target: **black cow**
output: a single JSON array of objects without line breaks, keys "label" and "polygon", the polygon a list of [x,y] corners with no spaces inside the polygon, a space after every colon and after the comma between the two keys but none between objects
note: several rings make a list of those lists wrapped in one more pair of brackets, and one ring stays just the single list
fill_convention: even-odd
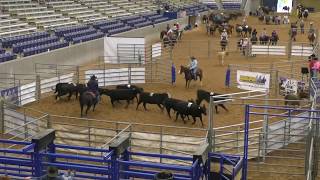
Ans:
[{"label": "black cow", "polygon": [[[141,93],[145,90],[144,89],[135,85],[132,85],[128,84],[126,85],[118,85],[117,84],[116,89],[130,89],[135,91],[136,95],[140,94]],[[138,102],[138,98],[137,98],[137,102]],[[137,97],[138,97],[139,96],[135,96]]]},{"label": "black cow", "polygon": [[130,101],[134,99],[135,97],[137,100],[137,94],[135,90],[129,89],[111,89],[113,90],[105,89],[99,89],[100,94],[102,95],[106,95],[110,97],[111,103],[114,108],[114,102],[117,101],[122,100],[126,100],[127,102],[127,104],[126,109],[129,105]]},{"label": "black cow", "polygon": [[85,84],[81,84],[65,83],[59,83],[57,84],[56,85],[54,94],[59,93],[56,95],[56,99],[57,99],[62,96],[69,94],[68,99],[69,101],[73,94],[75,94],[77,100],[78,97],[78,94],[83,92],[87,90],[87,88]]},{"label": "black cow", "polygon": [[171,112],[171,110],[177,103],[182,102],[184,101],[181,100],[172,98],[168,98],[163,101],[163,105],[166,109],[169,117],[171,118],[170,110]]},{"label": "black cow", "polygon": [[[200,89],[198,90],[197,91],[197,95],[196,104],[200,105],[203,100],[207,101],[209,104],[210,98],[210,96],[213,96],[222,95],[217,93],[205,91],[205,90]],[[218,113],[218,106],[219,106],[226,110],[227,112],[228,110],[225,106],[224,104],[218,104],[216,105],[215,106],[216,113]],[[214,101],[224,100],[228,97],[225,96],[223,97],[217,97],[212,100]]]},{"label": "black cow", "polygon": [[180,102],[176,104],[175,104],[173,108],[176,112],[176,121],[178,117],[180,114],[180,116],[184,123],[186,123],[184,119],[185,117],[186,116],[191,115],[194,121],[192,124],[195,124],[197,116],[198,118],[199,116],[202,126],[204,126],[202,119],[202,114],[206,115],[206,108],[204,104],[202,107],[196,104],[197,103],[187,102]]},{"label": "black cow", "polygon": [[56,100],[62,96],[69,94],[68,96],[68,100],[70,100],[72,95],[73,95],[74,92],[76,92],[76,85],[72,83],[60,83],[56,84],[56,85],[54,94],[58,93],[57,94],[55,98]]},{"label": "black cow", "polygon": [[163,104],[164,100],[170,97],[170,94],[168,93],[156,93],[142,92],[140,95],[140,97],[136,108],[137,110],[139,106],[142,102],[143,103],[144,109],[147,110],[146,108],[146,104],[157,104],[160,109],[163,110],[163,107],[161,105]]}]

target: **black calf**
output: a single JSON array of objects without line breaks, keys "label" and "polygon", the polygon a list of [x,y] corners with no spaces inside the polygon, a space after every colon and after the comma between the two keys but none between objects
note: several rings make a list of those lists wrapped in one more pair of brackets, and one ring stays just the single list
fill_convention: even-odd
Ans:
[{"label": "black calf", "polygon": [[169,117],[171,118],[170,112],[171,110],[177,103],[182,102],[184,101],[181,100],[172,98],[168,98],[164,100],[163,105],[166,109]]},{"label": "black calf", "polygon": [[57,98],[68,94],[69,94],[68,99],[69,101],[71,97],[74,92],[76,92],[76,85],[75,85],[71,83],[60,83],[56,84],[56,86],[54,94],[58,93],[57,94],[55,98],[55,99],[59,99]]},{"label": "black calf", "polygon": [[143,103],[144,109],[147,110],[146,108],[146,104],[157,104],[160,109],[163,110],[163,107],[161,106],[162,105],[165,99],[169,98],[169,94],[167,93],[154,93],[142,92],[140,95],[139,101],[138,102],[136,110],[139,106],[142,102]]},{"label": "black calf", "polygon": [[[136,95],[140,94],[141,93],[144,91],[143,88],[139,87],[135,85],[132,85],[128,84],[126,85],[118,85],[117,84],[116,89],[130,89],[134,91],[135,91]],[[137,99],[138,102],[138,97]],[[137,97],[139,96],[135,96]]]},{"label": "black calf", "polygon": [[194,103],[188,102],[180,102],[176,104],[175,104],[173,108],[176,112],[176,121],[178,117],[180,114],[180,116],[184,123],[186,123],[184,119],[185,117],[186,116],[191,115],[194,121],[192,124],[195,124],[197,116],[198,118],[199,116],[202,126],[204,126],[202,119],[202,114],[206,115],[206,108],[203,104],[203,107],[200,106]]},{"label": "black calf", "polygon": [[[222,95],[217,93],[205,91],[205,90],[200,89],[198,90],[197,91],[197,97],[196,104],[200,105],[203,100],[207,101],[209,104],[210,98],[210,96],[213,96]],[[218,106],[222,107],[225,111],[229,111],[228,110],[225,106],[224,104],[219,104],[215,105],[216,114],[217,112],[218,114]],[[228,97],[217,97],[212,100],[214,101],[224,100]]]},{"label": "black calf", "polygon": [[122,100],[126,100],[127,102],[127,104],[126,109],[129,105],[130,101],[134,99],[135,97],[137,100],[137,94],[135,90],[127,89],[111,89],[113,90],[105,89],[99,89],[100,94],[102,95],[106,95],[110,97],[111,103],[114,108],[114,102],[117,101]]}]

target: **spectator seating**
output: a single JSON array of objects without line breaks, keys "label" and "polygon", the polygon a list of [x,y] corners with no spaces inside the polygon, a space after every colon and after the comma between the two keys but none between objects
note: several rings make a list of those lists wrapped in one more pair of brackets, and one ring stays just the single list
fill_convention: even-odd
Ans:
[{"label": "spectator seating", "polygon": [[1,39],[2,47],[7,48],[11,48],[13,44],[15,44],[26,41],[34,40],[43,38],[48,37],[51,35],[47,32],[37,32],[35,33],[34,33],[18,36],[3,38]]},{"label": "spectator seating", "polygon": [[55,35],[59,37],[63,37],[64,34],[75,32],[87,29],[91,28],[90,27],[86,25],[77,25],[79,26],[64,27],[55,29],[54,31]]},{"label": "spectator seating", "polygon": [[65,41],[60,41],[62,42],[58,41],[60,42],[55,42],[48,44],[38,46],[34,47],[31,47],[23,50],[23,55],[24,57],[29,56],[36,54],[37,54],[50,51],[52,50],[61,48],[69,46],[69,43]]},{"label": "spectator seating", "polygon": [[101,32],[98,32],[96,33],[84,36],[78,37],[73,38],[72,41],[74,44],[83,42],[92,40],[104,37],[105,35],[105,34]]},{"label": "spectator seating", "polygon": [[93,27],[97,29],[98,29],[102,26],[106,26],[116,24],[120,22],[117,20],[110,20],[108,21],[99,21],[92,24]]},{"label": "spectator seating", "polygon": [[0,54],[1,54],[5,53],[5,49],[0,48]]},{"label": "spectator seating", "polygon": [[110,22],[98,25],[96,25],[94,26],[102,32],[108,35],[116,34],[121,32],[125,32],[124,31],[132,29],[130,26],[126,26],[123,22],[114,21],[116,22]]},{"label": "spectator seating", "polygon": [[132,29],[132,27],[128,26],[123,26],[123,27],[115,29],[109,30],[108,33],[110,35],[116,34],[128,31]]},{"label": "spectator seating", "polygon": [[229,9],[233,10],[236,9],[240,9],[241,5],[241,0],[221,0],[223,8],[225,9]]},{"label": "spectator seating", "polygon": [[96,10],[91,9],[88,7],[79,3],[72,1],[68,1],[68,3],[65,3],[65,1],[52,1],[55,2],[56,3],[51,3],[53,2],[51,1],[47,3],[48,6],[52,8],[66,16],[68,16],[77,20],[80,22],[99,21],[97,20],[107,19],[104,17],[102,17],[101,13],[97,12],[94,11]]},{"label": "spectator seating", "polygon": [[17,58],[17,55],[10,53],[4,53],[0,54],[0,63],[3,62],[9,61]]},{"label": "spectator seating", "polygon": [[169,20],[169,19],[168,17],[164,17],[163,15],[156,13],[151,13],[147,14],[144,14],[143,16],[153,22],[153,24],[161,23]]},{"label": "spectator seating", "polygon": [[72,21],[69,17],[64,17],[61,13],[57,13],[52,9],[50,9],[46,8],[48,7],[42,6],[38,3],[30,0],[17,0],[22,3],[17,3],[17,1],[14,1],[10,0],[12,1],[7,1],[5,5],[4,3],[3,5],[4,1],[0,1],[0,5],[4,11],[9,13],[18,18],[30,24],[34,25],[39,28],[44,29],[53,28],[61,26],[65,26],[74,24],[78,23],[76,21]]},{"label": "spectator seating", "polygon": [[10,15],[6,14],[1,14],[0,17],[0,37],[9,36],[14,36],[28,33],[36,31],[36,27],[33,27],[28,24],[29,23],[22,22],[18,19],[16,18],[12,18]]},{"label": "spectator seating", "polygon": [[48,37],[40,39],[28,41],[22,42],[21,43],[13,44],[12,49],[13,53],[19,53],[23,52],[23,49],[25,49],[46,44],[48,44],[59,41],[59,38],[55,36],[51,36],[53,37]]},{"label": "spectator seating", "polygon": [[73,38],[84,36],[92,34],[97,33],[97,30],[93,28],[89,28],[91,29],[87,29],[75,32],[67,33],[63,35],[65,40],[68,41],[72,41]]}]

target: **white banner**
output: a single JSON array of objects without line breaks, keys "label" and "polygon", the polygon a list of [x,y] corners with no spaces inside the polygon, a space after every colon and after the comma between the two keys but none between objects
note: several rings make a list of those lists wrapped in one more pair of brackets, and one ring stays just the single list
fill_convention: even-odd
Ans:
[{"label": "white banner", "polygon": [[[134,57],[138,58],[139,54],[144,59],[140,60],[144,62],[145,52],[144,53],[145,45],[145,39],[143,38],[134,38],[114,37],[105,37],[104,40],[104,57],[105,63],[116,63],[114,64],[123,63],[131,63],[129,62],[121,62],[119,58],[125,59],[127,56],[129,60],[131,60],[133,56]],[[125,56],[121,50],[121,49],[126,51],[126,52]],[[122,46],[122,48],[119,49],[119,46]],[[124,46],[128,45],[125,48]]]},{"label": "white banner", "polygon": [[297,95],[298,87],[298,81],[294,79],[285,79],[281,80],[280,78],[280,94],[286,96],[284,95],[290,94]]},{"label": "white banner", "polygon": [[269,89],[270,83],[270,74],[266,74],[257,72],[244,71],[238,70],[237,73],[237,82],[238,86],[236,86],[240,89],[247,90],[251,90],[266,91]]},{"label": "white banner", "polygon": [[288,8],[289,6],[290,10],[289,12],[291,12],[292,8],[292,0],[278,0],[277,7],[277,12],[288,12],[288,10],[284,10],[283,7],[287,6]]}]

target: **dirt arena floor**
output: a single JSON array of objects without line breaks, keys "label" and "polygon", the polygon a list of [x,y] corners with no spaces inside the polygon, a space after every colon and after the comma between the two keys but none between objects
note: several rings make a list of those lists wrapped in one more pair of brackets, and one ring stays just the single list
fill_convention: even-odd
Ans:
[{"label": "dirt arena floor", "polygon": [[[199,83],[192,82],[189,90],[184,87],[185,82],[182,75],[177,75],[177,82],[174,86],[166,84],[146,84],[142,85],[145,91],[154,92],[169,92],[175,98],[187,100],[187,99],[196,98],[196,90],[200,88],[210,91],[215,91],[223,94],[228,93],[237,92],[241,91],[235,88],[228,89],[224,86],[227,64],[241,64],[278,62],[286,60],[286,57],[279,57],[259,56],[247,58],[241,55],[239,51],[234,51],[226,58],[224,67],[218,64],[216,50],[213,50],[211,58],[198,58],[199,62],[199,67],[203,69],[204,75],[203,85],[201,88]],[[88,118],[107,120],[131,122],[150,124],[191,127],[201,127],[201,124],[198,120],[194,126],[191,121],[184,124],[181,119],[175,120],[168,117],[166,113],[161,111],[156,105],[147,105],[148,111],[146,112],[141,105],[136,111],[136,103],[130,104],[129,108],[125,108],[126,103],[116,104],[115,108],[112,108],[109,98],[104,96],[94,112],[89,112]],[[79,102],[74,99],[68,101],[62,98],[59,102],[55,102],[53,95],[48,97],[40,100],[42,101],[29,104],[27,106],[52,114],[79,117],[80,111]],[[244,122],[244,106],[236,105],[227,105],[229,113],[220,108],[220,113],[215,115],[214,126],[217,127],[232,125]],[[248,17],[248,24],[256,28],[259,34],[265,26],[269,35],[275,29],[279,34],[280,42],[288,42],[288,37],[289,25],[266,25],[258,21],[257,17]],[[219,36],[209,37],[206,33],[203,25],[198,28],[184,34],[183,41],[194,41],[193,47],[196,47],[196,41],[205,41],[211,38],[217,45]],[[175,48],[173,53],[174,55],[174,62],[176,66],[183,64],[190,62],[186,58],[189,54],[185,53],[186,49]],[[307,35],[297,35],[298,42],[307,42]],[[238,39],[234,33],[230,40],[230,44],[235,45]],[[319,24],[316,20],[319,15],[311,14],[310,18],[307,22],[311,19]],[[206,128],[208,124],[208,117],[204,115],[203,120]],[[290,178],[284,178],[283,176],[278,178],[274,176],[272,179],[295,179],[294,177]],[[232,22],[234,25],[241,22],[243,18],[239,18],[236,22]],[[260,179],[254,175],[252,179]],[[199,45],[199,51],[203,48]],[[264,180],[269,175],[265,175]]]}]

